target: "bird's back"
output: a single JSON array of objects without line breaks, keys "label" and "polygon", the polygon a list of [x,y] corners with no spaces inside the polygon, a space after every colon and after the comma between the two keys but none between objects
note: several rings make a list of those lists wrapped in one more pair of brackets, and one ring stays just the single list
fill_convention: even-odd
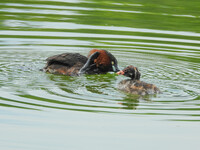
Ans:
[{"label": "bird's back", "polygon": [[87,61],[87,57],[84,56],[79,54],[80,53],[64,53],[62,54],[56,55],[49,57],[46,59],[47,63],[45,67],[44,66],[44,71],[47,72],[55,74],[60,74],[67,75],[71,76],[78,75],[79,70],[80,70]]},{"label": "bird's back", "polygon": [[85,64],[87,61],[87,57],[84,56],[78,53],[62,53],[64,54],[55,55],[47,58],[46,60],[48,65],[50,65],[54,63],[59,63],[64,64],[68,66],[72,66],[76,64],[78,62]]},{"label": "bird's back", "polygon": [[155,94],[160,93],[159,87],[158,89],[155,85],[151,84],[138,80],[125,79],[127,80],[123,80],[119,83],[118,88],[123,91],[128,93],[140,95]]}]

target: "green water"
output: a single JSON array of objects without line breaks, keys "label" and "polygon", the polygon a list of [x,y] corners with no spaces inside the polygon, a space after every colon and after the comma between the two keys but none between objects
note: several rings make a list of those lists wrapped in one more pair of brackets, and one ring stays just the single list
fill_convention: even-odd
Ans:
[{"label": "green water", "polygon": [[[0,148],[6,150],[32,150],[39,149],[43,150],[68,149],[72,150],[83,149],[101,150],[106,149],[161,149],[198,149],[199,138],[200,108],[200,78],[200,2],[193,0],[189,1],[163,0],[165,1],[131,0],[124,1],[120,0],[99,1],[95,0],[16,0],[1,0],[0,5],[0,131]],[[92,48],[107,49],[117,58],[120,70],[129,65],[137,66],[142,74],[141,80],[154,84],[161,89],[162,94],[151,96],[141,97],[134,95],[129,95],[118,90],[117,85],[124,77],[110,73],[103,75],[90,75],[78,77],[71,77],[48,74],[38,71],[45,66],[45,59],[50,56],[66,52],[76,52],[86,55]]]}]

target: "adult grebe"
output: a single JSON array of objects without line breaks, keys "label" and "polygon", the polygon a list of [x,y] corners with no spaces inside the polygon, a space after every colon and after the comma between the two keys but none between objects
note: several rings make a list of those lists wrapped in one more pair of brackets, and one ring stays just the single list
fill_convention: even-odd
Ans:
[{"label": "adult grebe", "polygon": [[115,72],[119,71],[118,67],[117,60],[111,53],[105,50],[102,50],[94,49],[89,52],[88,58],[78,53],[65,53],[53,56],[50,57],[46,59],[47,63],[43,70],[46,72],[54,74],[59,74],[71,76],[77,76],[81,74],[102,74],[112,71],[110,72]]}]

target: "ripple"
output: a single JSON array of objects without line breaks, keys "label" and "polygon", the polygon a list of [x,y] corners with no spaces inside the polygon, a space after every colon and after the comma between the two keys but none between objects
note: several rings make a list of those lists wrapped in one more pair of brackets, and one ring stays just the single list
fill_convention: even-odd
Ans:
[{"label": "ripple", "polygon": [[[182,39],[164,38],[151,37],[137,36],[119,35],[116,38],[116,35],[104,34],[100,34],[78,33],[70,32],[66,33],[60,32],[44,32],[26,31],[11,31],[7,30],[3,31],[3,29],[0,34],[1,35],[19,35],[38,36],[48,36],[53,37],[51,36],[64,37],[92,37],[105,38],[110,38],[129,39],[149,40],[156,41],[162,41],[173,42],[188,43],[192,43],[199,44],[200,42],[199,40],[186,40]],[[195,48],[195,47],[192,49],[199,49],[199,47]],[[184,49],[184,46],[183,47]]]},{"label": "ripple", "polygon": [[[43,111],[66,110],[122,114],[147,116],[156,115],[171,120],[199,120],[199,113],[200,87],[199,80],[200,70],[199,66],[200,34],[192,29],[184,30],[179,29],[173,30],[169,28],[163,29],[157,23],[155,27],[146,27],[144,22],[137,28],[137,20],[132,21],[130,18],[134,18],[154,16],[171,17],[191,19],[196,19],[196,15],[192,15],[185,13],[176,15],[168,13],[155,12],[145,9],[146,6],[142,4],[116,3],[109,3],[112,8],[100,6],[94,7],[92,6],[98,2],[93,3],[82,1],[75,1],[71,2],[65,1],[53,0],[47,5],[44,0],[39,4],[3,3],[0,11],[4,14],[2,20],[2,26],[0,42],[1,47],[0,82],[0,107],[15,107],[19,109],[27,109]],[[128,65],[134,65],[138,67],[142,74],[142,80],[146,82],[155,84],[161,89],[162,94],[141,97],[141,96],[127,94],[122,92],[117,89],[117,84],[125,78],[111,73],[103,75],[87,75],[79,77],[70,77],[48,74],[39,71],[45,64],[45,59],[52,55],[67,52],[78,52],[85,55],[93,48],[98,48],[107,49],[117,57],[121,69]],[[108,15],[116,13],[125,16],[124,23],[119,23],[116,14],[112,18]],[[103,12],[106,12],[104,16],[99,15]],[[111,24],[107,26],[104,21]],[[81,3],[88,4],[84,7]],[[58,2],[56,6],[54,2]]]},{"label": "ripple", "polygon": [[[116,89],[116,84],[124,77],[119,77],[113,74],[89,76],[77,77],[79,78],[72,77],[58,76],[45,74],[42,72],[37,72],[40,74],[33,76],[32,71],[35,71],[40,68],[25,69],[31,67],[27,65],[23,67],[19,67],[14,74],[10,74],[14,64],[17,66],[21,64],[20,60],[22,56],[31,62],[34,58],[31,61],[31,56],[27,57],[29,53],[21,53],[17,59],[11,64],[5,66],[4,72],[7,72],[7,80],[12,79],[9,85],[7,82],[3,87],[4,91],[1,91],[2,94],[1,99],[3,99],[2,105],[9,105],[23,108],[40,110],[59,109],[85,111],[118,113],[137,114],[143,115],[146,114],[165,114],[167,115],[172,114],[177,116],[177,113],[173,114],[173,111],[179,110],[179,109],[185,112],[191,108],[191,112],[196,111],[198,107],[194,107],[191,102],[198,97],[196,86],[200,86],[197,84],[190,84],[190,80],[183,80],[195,75],[196,71],[192,72],[192,69],[186,69],[186,64],[181,61],[173,60],[172,62],[168,63],[169,59],[164,60],[155,67],[156,62],[153,62],[153,58],[144,62],[139,58],[135,58],[129,61],[130,64],[137,62],[137,66],[142,66],[141,71],[144,73],[143,80],[157,84],[162,90],[164,92],[156,97],[141,97],[129,96],[124,93],[122,93]],[[121,62],[127,65],[127,52],[123,55],[120,54]],[[142,54],[139,56],[144,58],[148,56]],[[152,67],[147,66],[151,62]],[[38,65],[41,61],[43,60],[38,60]],[[176,66],[172,65],[176,61]],[[141,113],[141,110],[145,110],[145,112]],[[133,112],[136,108],[138,111]],[[155,75],[159,80],[155,79]],[[23,89],[24,86],[28,89]],[[9,89],[10,92],[5,92]],[[39,77],[41,79],[37,81]],[[19,91],[19,86],[21,87]],[[187,103],[187,108],[185,103]],[[18,62],[18,65],[15,63]],[[12,88],[9,86],[12,85]]]}]

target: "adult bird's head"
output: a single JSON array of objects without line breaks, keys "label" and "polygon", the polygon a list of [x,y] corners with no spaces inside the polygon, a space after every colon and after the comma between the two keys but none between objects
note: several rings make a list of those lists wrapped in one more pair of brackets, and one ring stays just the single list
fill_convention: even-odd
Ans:
[{"label": "adult bird's head", "polygon": [[82,74],[100,74],[110,72],[115,72],[119,71],[118,67],[118,63],[116,58],[109,52],[105,50],[102,50],[94,49],[89,52],[88,59],[84,66],[80,69],[79,73]]}]

